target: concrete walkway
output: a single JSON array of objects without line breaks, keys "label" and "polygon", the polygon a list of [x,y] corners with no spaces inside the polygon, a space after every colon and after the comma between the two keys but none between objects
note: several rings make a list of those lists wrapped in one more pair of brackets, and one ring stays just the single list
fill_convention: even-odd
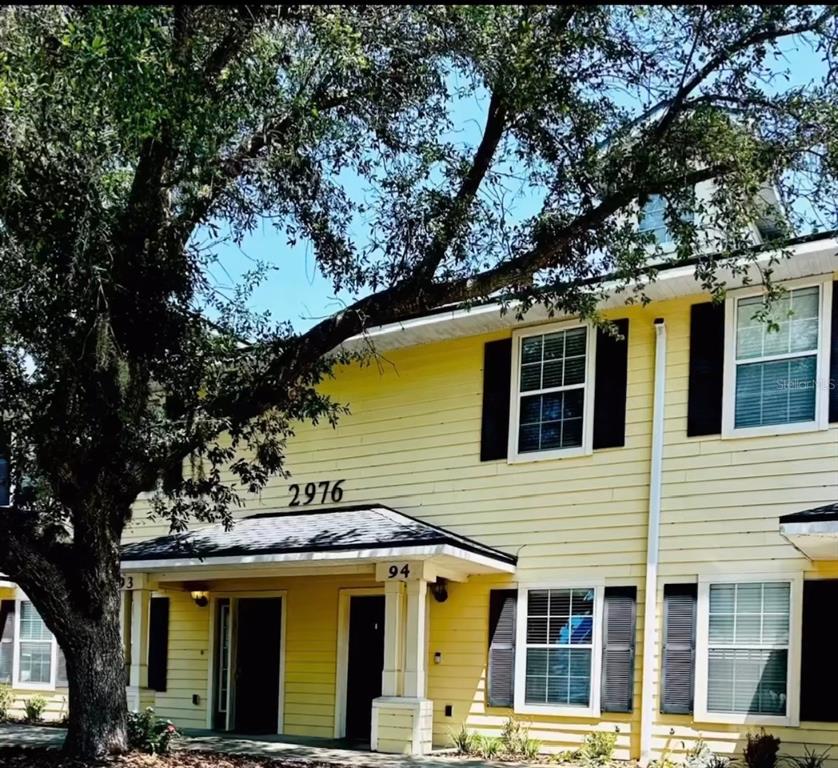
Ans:
[{"label": "concrete walkway", "polygon": [[[413,757],[376,753],[355,749],[347,749],[342,742],[328,740],[277,736],[261,737],[250,737],[194,731],[186,731],[183,739],[176,742],[176,749],[232,754],[238,754],[295,761],[315,762],[343,766],[379,768],[402,768],[407,765],[419,768],[486,768],[503,765],[476,759],[460,758],[450,752],[440,752],[424,757]],[[59,728],[10,724],[1,724],[0,729],[0,746],[60,747],[64,738],[64,730]]]}]

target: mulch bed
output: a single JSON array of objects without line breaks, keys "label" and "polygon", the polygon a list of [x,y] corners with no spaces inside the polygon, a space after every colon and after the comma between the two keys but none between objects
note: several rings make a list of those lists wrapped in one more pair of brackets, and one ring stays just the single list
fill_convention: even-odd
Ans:
[{"label": "mulch bed", "polygon": [[330,764],[301,759],[289,759],[267,758],[237,755],[226,755],[194,751],[177,751],[164,756],[158,756],[141,753],[135,753],[107,758],[96,762],[85,762],[65,757],[59,750],[44,748],[18,747],[0,748],[0,767],[5,768],[97,768],[101,766],[109,768],[335,768]]}]

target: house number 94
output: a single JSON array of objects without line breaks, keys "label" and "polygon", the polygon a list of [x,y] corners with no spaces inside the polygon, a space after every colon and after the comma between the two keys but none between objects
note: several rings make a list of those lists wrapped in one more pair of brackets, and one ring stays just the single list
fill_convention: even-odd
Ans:
[{"label": "house number 94", "polygon": [[322,504],[327,502],[340,503],[343,498],[343,491],[342,484],[346,481],[342,479],[334,481],[328,480],[317,482],[309,482],[304,485],[294,483],[289,486],[289,491],[293,496],[289,503],[291,507],[316,503]]}]

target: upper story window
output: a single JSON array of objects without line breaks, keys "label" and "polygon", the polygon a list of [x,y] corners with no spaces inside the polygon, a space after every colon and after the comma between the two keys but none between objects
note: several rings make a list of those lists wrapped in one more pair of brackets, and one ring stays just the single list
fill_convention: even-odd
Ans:
[{"label": "upper story window", "polygon": [[[639,218],[638,229],[639,233],[652,233],[656,242],[660,245],[666,245],[674,242],[674,238],[666,223],[666,213],[669,204],[664,196],[653,193],[647,200],[642,209],[642,213]],[[683,213],[681,219],[686,222],[690,222],[694,219],[692,213]]]},{"label": "upper story window", "polygon": [[823,281],[814,284],[790,286],[785,294],[773,302],[769,317],[765,317],[763,293],[735,296],[728,299],[727,316],[728,325],[725,375],[724,432],[729,436],[826,427],[828,391],[826,372],[828,357],[825,346],[829,333],[829,317],[826,311],[830,300],[831,282]]},{"label": "upper story window", "polygon": [[514,354],[509,457],[522,459],[545,458],[589,452],[591,443],[591,393],[593,352],[591,348],[594,338],[590,326],[574,323],[537,328],[519,331],[514,334]]}]

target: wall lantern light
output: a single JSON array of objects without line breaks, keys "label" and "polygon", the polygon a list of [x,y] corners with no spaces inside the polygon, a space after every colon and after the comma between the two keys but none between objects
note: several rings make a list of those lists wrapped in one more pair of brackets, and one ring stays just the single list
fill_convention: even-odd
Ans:
[{"label": "wall lantern light", "polygon": [[184,585],[186,590],[190,592],[190,596],[197,606],[202,608],[207,606],[209,603],[209,595],[207,585],[198,583],[188,583]]},{"label": "wall lantern light", "polygon": [[429,589],[431,593],[436,601],[442,603],[446,601],[448,597],[447,583],[447,579],[440,577],[435,581],[429,584]]}]

